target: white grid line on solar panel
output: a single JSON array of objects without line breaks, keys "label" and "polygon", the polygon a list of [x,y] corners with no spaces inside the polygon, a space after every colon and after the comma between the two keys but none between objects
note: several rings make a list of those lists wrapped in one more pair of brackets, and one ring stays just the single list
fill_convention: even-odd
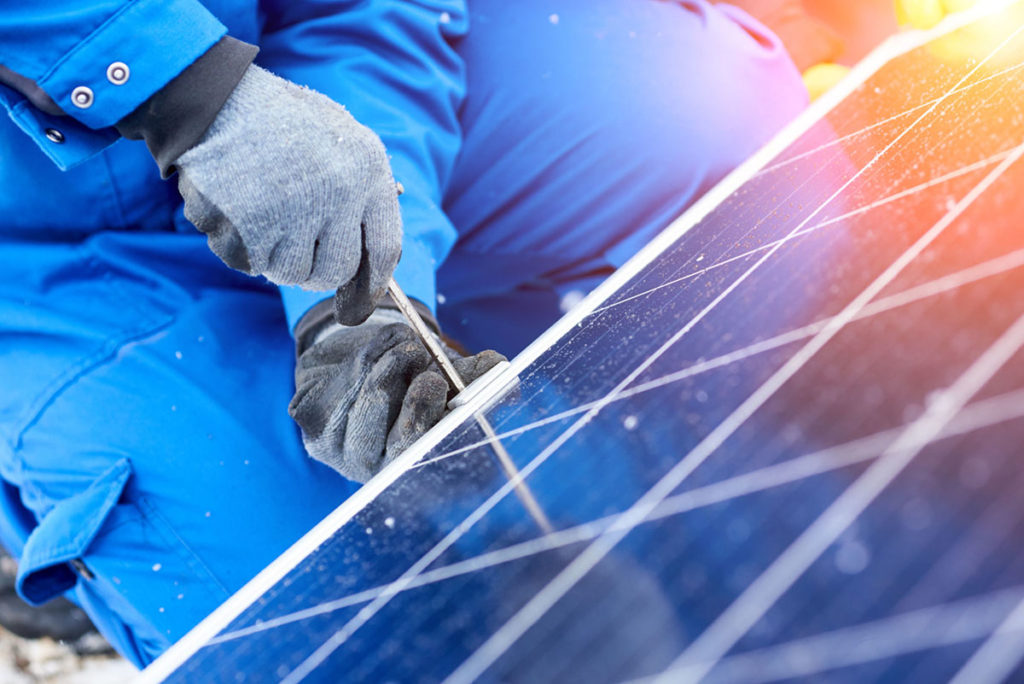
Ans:
[{"label": "white grid line on solar panel", "polygon": [[[862,309],[889,284],[1013,163],[1018,160],[1024,150],[1021,145],[934,226],[844,309],[843,313],[799,351],[672,469],[632,507],[620,516],[620,521],[596,540],[488,639],[444,681],[449,682],[468,682],[476,679],[588,572],[662,500],[668,496],[742,424],[794,375]],[[935,104],[885,147],[795,230],[802,229],[819,212],[843,192],[858,176],[871,167],[942,103]],[[1024,30],[1022,25],[966,74],[954,88],[967,80]],[[708,306],[712,308],[774,252],[770,251]],[[652,358],[656,358],[668,348],[663,346]],[[623,382],[627,384],[636,377],[632,374]],[[667,344],[674,344],[678,337],[674,336]],[[641,364],[638,370],[642,371],[648,364]],[[588,412],[580,422],[587,422]],[[624,388],[620,385],[612,394]]]},{"label": "white grid line on solar panel", "polygon": [[[603,399],[572,426],[556,439],[503,487],[498,492],[499,498],[491,497],[461,524],[411,567],[395,584],[402,588],[420,573],[463,534],[463,530],[474,524],[513,488],[524,480],[608,404],[612,402],[617,394],[627,387],[669,349],[673,346],[744,282],[783,245],[779,244],[771,248],[757,261],[720,293],[658,349],[640,364]],[[281,681],[285,684],[295,684],[314,670],[356,631],[386,605],[397,592],[390,592],[377,598],[351,619]],[[476,671],[482,661],[492,662],[530,625],[533,617],[539,618],[542,612],[519,621],[517,617],[532,608],[532,601],[494,635],[451,676],[456,681],[466,667],[470,673],[468,679],[476,679],[484,670]],[[935,104],[881,150],[795,228],[789,232],[790,236],[806,227],[817,215],[879,160],[922,121],[938,108],[942,101]],[[518,633],[510,642],[506,637],[504,628],[514,624],[510,631]],[[982,61],[963,79],[965,80],[986,62]],[[543,589],[538,595],[542,600],[548,598]],[[1010,158],[1015,160],[1019,155]]]},{"label": "white grid line on solar panel", "polygon": [[[781,244],[786,244],[802,236],[895,201],[917,193],[957,177],[986,167],[1003,159],[1015,150],[1010,148],[981,161],[976,162],[922,184],[895,194],[805,229],[796,231],[779,240],[773,241],[731,258],[716,263],[689,275],[674,279],[645,291],[593,310],[591,316],[627,302],[678,283],[685,279],[703,274],[715,268],[738,261],[762,251],[771,249]],[[789,195],[777,205],[781,206],[798,193],[800,189],[811,182],[812,178],[806,178],[804,182],[792,189]],[[770,211],[743,235],[748,236],[765,222],[772,212]],[[942,140],[948,139],[953,133],[947,133]],[[494,397],[495,401],[501,397]]]},{"label": "white grid line on solar panel", "polygon": [[[731,258],[716,263],[689,275],[663,283],[654,288],[601,307],[593,309],[591,316],[650,293],[678,283],[682,280],[703,274],[717,267],[738,261],[780,244],[785,244],[807,234],[899,199],[912,195],[923,190],[1004,159],[1009,154],[1014,151],[1010,149],[999,153],[985,160],[972,164],[910,189],[905,190],[861,208],[833,218],[790,235]],[[797,195],[801,189],[813,180],[813,176],[805,178],[803,182],[792,189],[789,195],[778,203],[777,208],[784,205],[786,201]],[[770,210],[743,235],[750,235],[765,222],[772,212]],[[945,96],[948,97],[963,91],[967,88],[956,88]],[[1020,0],[1011,0],[1011,3],[1001,2],[989,3],[996,5],[1011,4]],[[949,132],[942,140],[948,139],[953,133]],[[501,396],[494,396],[493,401],[499,400]],[[929,101],[934,104],[941,99]],[[961,82],[970,77],[969,73]],[[490,408],[490,403],[482,409]],[[412,467],[421,467],[422,463]],[[734,238],[737,242],[742,238]],[[527,380],[532,375],[526,375]],[[987,102],[989,97],[982,101]]]},{"label": "white grid line on solar panel", "polygon": [[[732,501],[745,496],[873,460],[907,427],[901,426],[780,462],[675,495],[662,502],[644,522],[652,522],[713,505]],[[460,561],[423,573],[405,587],[404,592],[595,538],[610,527],[617,516],[613,514],[592,521]],[[935,438],[937,442],[1024,417],[1024,389],[975,402],[970,405]],[[373,600],[387,590],[387,584],[338,598],[313,607],[267,619],[251,626],[223,633],[207,642],[210,646],[248,636]]]},{"label": "white grid line on solar panel", "polygon": [[[720,661],[708,678],[713,682],[741,682],[755,684],[806,677],[830,671],[984,639],[994,631],[1010,610],[1008,606],[1024,599],[1024,586],[1017,586],[968,598],[919,609],[864,623],[730,656]],[[645,684],[656,681],[658,676],[634,680],[629,684]],[[682,676],[684,672],[668,672]],[[975,684],[980,680],[967,680]]]},{"label": "white grid line on solar panel", "polygon": [[[941,97],[922,103],[851,133],[845,134],[828,142],[764,168],[755,175],[759,176],[773,172],[792,164],[805,158],[846,142],[893,122],[906,117],[942,99]],[[974,88],[1019,70],[1024,66],[1024,62],[1000,70],[992,74],[953,91],[948,95],[954,95],[968,91]]]},{"label": "white grid line on solar panel", "polygon": [[[493,386],[497,391],[517,381],[519,375],[556,343],[566,338],[595,308],[618,292],[647,266],[738,191],[758,173],[797,141],[870,78],[893,59],[1019,3],[1023,0],[978,0],[968,9],[952,13],[931,29],[906,31],[889,37],[852,68],[845,78],[816,100],[758,151],[728,174],[596,288],[556,323],[513,359],[503,383],[495,382]],[[427,443],[425,453],[439,442],[429,433],[420,443]],[[490,400],[481,397],[480,408],[486,408]]]},{"label": "white grid line on solar panel", "polygon": [[882,207],[904,198],[909,197],[934,187],[992,165],[1000,161],[1013,152],[1010,148],[978,162],[970,164],[926,182],[829,219],[809,227],[791,236],[779,239],[716,262],[707,266],[670,280],[644,291],[629,296],[602,307],[595,309],[592,315],[598,314],[626,303],[707,273],[723,266],[748,258],[777,244],[790,242],[804,236]]},{"label": "white grid line on solar panel", "polygon": [[685,650],[673,667],[689,666],[686,680],[698,681],[759,621],[776,602],[896,478],[943,428],[1024,345],[1024,316],[1022,316],[948,389],[932,396],[928,408],[872,466],[848,488]]},{"label": "white grid line on solar panel", "polygon": [[994,684],[1007,680],[1024,658],[1024,600],[1019,600],[1012,611],[953,678],[950,684]]},{"label": "white grid line on solar panel", "polygon": [[779,239],[716,262],[707,266],[670,280],[644,291],[626,297],[594,310],[592,316],[601,313],[626,303],[707,273],[721,267],[747,258],[780,243],[789,242],[827,227],[834,225],[934,187],[997,163],[1013,152],[1010,148],[983,160],[968,165],[921,184],[811,226],[794,235]]},{"label": "white grid line on solar panel", "polygon": [[750,179],[755,173],[773,160],[891,59],[1014,4],[1020,0],[982,0],[969,10],[951,15],[931,30],[907,32],[891,37],[855,66],[843,81],[813,103],[762,148],[731,172],[584,299],[581,303],[540,336],[513,360],[502,381],[494,381],[491,393],[480,393],[472,402],[452,412],[415,444],[331,513],[150,665],[137,679],[138,684],[149,684],[161,681],[189,658],[208,639],[214,636],[358,513],[371,503],[414,464],[456,428],[486,406],[546,351],[572,331],[594,308],[624,285]]},{"label": "white grid line on solar panel", "polygon": [[758,576],[680,656],[667,672],[672,674],[661,681],[700,681],[770,609],[901,473],[983,386],[988,383],[1005,363],[1024,346],[1024,316],[1022,316],[948,389],[933,396],[926,411],[851,485],[763,572]]},{"label": "white grid line on solar panel", "polygon": [[[1020,249],[979,264],[874,301],[864,308],[854,320],[858,321],[953,291],[959,288],[1024,266],[1024,249]],[[727,366],[812,336],[829,324],[833,317],[829,317],[716,357],[637,385],[619,394],[615,401],[621,401],[700,374],[708,371]],[[497,434],[497,440],[504,440],[587,411],[600,402],[595,400]],[[418,463],[416,469],[487,446],[496,440],[483,439]]]}]

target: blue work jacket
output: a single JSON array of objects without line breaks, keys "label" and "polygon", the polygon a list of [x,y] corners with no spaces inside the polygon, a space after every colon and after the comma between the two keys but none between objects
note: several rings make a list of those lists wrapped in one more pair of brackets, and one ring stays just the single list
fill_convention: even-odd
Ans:
[{"label": "blue work jacket", "polygon": [[[67,115],[55,116],[38,109],[19,91],[0,85],[0,100],[12,121],[0,124],[0,234],[27,230],[78,233],[110,229],[194,231],[184,218],[173,182],[163,182],[143,143],[121,140],[112,126],[181,72],[226,34],[261,46],[257,62],[280,76],[309,86],[346,105],[354,116],[381,135],[391,155],[394,174],[408,190],[401,199],[406,228],[402,261],[395,276],[407,293],[432,306],[435,301],[434,270],[455,241],[456,232],[440,207],[441,193],[459,150],[460,138],[456,113],[465,92],[463,68],[450,43],[468,28],[464,0],[384,1],[380,2],[309,0],[53,0],[43,3],[2,0],[0,15],[0,65],[36,83]],[[282,287],[284,304],[290,325],[326,294]],[[356,58],[364,67],[339,77],[336,64]],[[112,65],[126,65],[128,78],[111,76]]]}]

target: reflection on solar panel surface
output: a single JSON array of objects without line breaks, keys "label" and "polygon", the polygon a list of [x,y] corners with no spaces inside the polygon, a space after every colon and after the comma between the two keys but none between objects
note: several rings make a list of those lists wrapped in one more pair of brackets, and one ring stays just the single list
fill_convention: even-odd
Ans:
[{"label": "reflection on solar panel surface", "polygon": [[527,513],[473,419],[434,433],[435,446],[330,535],[247,607],[214,615],[216,634],[181,663],[168,680],[275,681],[623,681],[634,680],[741,682],[826,678],[832,681],[998,681],[1024,672],[1024,412],[1024,18],[1016,8],[892,57],[760,168],[739,172],[744,182],[692,225],[676,225],[588,302],[557,341],[518,360],[518,384],[503,387],[484,410],[555,530],[545,534]]}]

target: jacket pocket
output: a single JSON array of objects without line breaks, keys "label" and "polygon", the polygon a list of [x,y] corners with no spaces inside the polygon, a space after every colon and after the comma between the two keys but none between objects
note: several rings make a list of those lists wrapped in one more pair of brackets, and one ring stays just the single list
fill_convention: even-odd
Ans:
[{"label": "jacket pocket", "polygon": [[20,596],[33,605],[41,604],[73,588],[84,579],[92,591],[127,624],[139,629],[159,623],[172,627],[172,634],[210,611],[229,596],[229,592],[176,532],[170,524],[144,497],[124,492],[133,471],[128,459],[120,459],[99,476],[84,490],[55,504],[30,534],[23,549],[16,586]]},{"label": "jacket pocket", "polygon": [[73,588],[77,582],[79,573],[88,576],[92,574],[84,564],[82,557],[118,502],[131,473],[131,466],[127,459],[121,459],[101,475],[85,490],[56,504],[28,537],[23,550],[16,584],[18,592],[25,601],[33,605],[39,605]]},{"label": "jacket pocket", "polygon": [[121,653],[142,668],[225,600],[229,592],[148,500],[128,485],[133,471],[129,460],[122,458],[93,480],[87,488],[55,504],[28,536],[20,561],[16,587],[23,599],[36,606],[72,589],[99,629]]}]

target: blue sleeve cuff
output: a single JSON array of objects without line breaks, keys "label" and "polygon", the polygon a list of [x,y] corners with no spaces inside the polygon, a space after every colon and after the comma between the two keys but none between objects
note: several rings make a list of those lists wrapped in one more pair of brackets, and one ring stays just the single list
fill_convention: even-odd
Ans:
[{"label": "blue sleeve cuff", "polygon": [[[93,156],[118,140],[120,136],[112,126],[133,111],[202,55],[226,34],[226,27],[196,0],[138,0],[128,3],[57,61],[56,65],[39,79],[38,84],[70,116],[51,116],[34,107],[24,96],[5,86],[0,86],[0,102],[13,120],[61,170],[67,170]],[[128,79],[118,86],[107,77],[107,68],[116,61],[128,66]],[[73,105],[71,95],[79,87],[89,88],[93,102],[86,108]]]},{"label": "blue sleeve cuff", "polygon": [[0,101],[16,125],[37,144],[47,157],[60,169],[65,171],[93,156],[119,139],[118,133],[112,128],[93,130],[66,116],[54,116],[43,112],[35,107],[22,95],[5,86],[0,86]]},{"label": "blue sleeve cuff", "polygon": [[279,286],[289,331],[293,333],[297,324],[304,314],[320,302],[331,297],[334,292],[314,291],[304,290],[297,286]]},{"label": "blue sleeve cuff", "polygon": [[[55,66],[38,81],[38,85],[67,113],[91,129],[109,128],[134,110],[204,53],[226,34],[226,27],[197,0],[138,0],[128,3],[58,61]],[[117,62],[128,65],[127,79],[118,84],[108,77],[108,67]],[[91,90],[91,99],[85,108],[73,101],[72,95],[79,87]]]}]

